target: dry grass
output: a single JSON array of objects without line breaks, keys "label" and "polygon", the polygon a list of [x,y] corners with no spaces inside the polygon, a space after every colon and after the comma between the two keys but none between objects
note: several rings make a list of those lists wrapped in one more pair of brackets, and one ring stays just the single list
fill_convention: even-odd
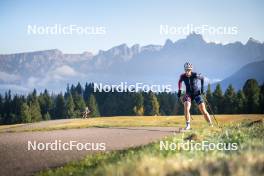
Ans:
[{"label": "dry grass", "polygon": [[[83,119],[68,119],[64,120],[44,121],[30,124],[26,124],[4,125],[0,126],[0,132],[11,132],[32,131],[45,131],[49,130],[70,129],[82,128],[97,127],[135,127],[150,126],[173,127],[180,127],[184,126],[185,122],[184,116],[116,116],[114,117],[106,117]],[[244,120],[259,120],[264,119],[264,115],[252,114],[254,115],[216,115],[217,120],[221,125],[240,122]],[[198,128],[202,125],[207,125],[202,115],[193,115],[192,128]]]},{"label": "dry grass", "polygon": [[204,176],[214,175],[219,176],[229,176],[233,175],[244,176],[252,175],[257,176],[262,176],[264,172],[264,125],[262,120],[259,121],[259,118],[263,119],[263,116],[251,115],[241,119],[241,115],[237,115],[230,119],[225,117],[219,120],[226,124],[221,129],[217,128],[210,128],[206,127],[202,124],[198,127],[198,122],[203,122],[197,120],[197,124],[196,128],[188,132],[165,138],[161,140],[172,142],[182,139],[193,139],[196,143],[205,140],[215,144],[219,142],[232,143],[237,143],[239,146],[238,150],[234,151],[212,150],[214,151],[196,150],[160,150],[160,146],[159,141],[148,145],[121,151],[117,151],[88,155],[84,160],[70,163],[62,167],[54,169],[49,169],[36,174],[41,176],[84,175],[93,175],[97,176],[106,175],[135,176],[175,176],[173,175],[187,176],[191,175]]}]

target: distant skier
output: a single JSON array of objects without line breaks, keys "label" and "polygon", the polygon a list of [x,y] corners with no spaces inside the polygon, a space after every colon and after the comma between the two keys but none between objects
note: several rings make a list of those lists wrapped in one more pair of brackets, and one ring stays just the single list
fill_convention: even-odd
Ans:
[{"label": "distant skier", "polygon": [[88,118],[89,113],[91,112],[88,107],[86,107],[84,112],[82,114],[82,118],[86,118],[84,119]]},{"label": "distant skier", "polygon": [[[191,102],[194,100],[198,106],[200,111],[204,116],[205,120],[209,123],[210,126],[213,126],[210,115],[209,114],[206,109],[204,101],[202,97],[202,95],[204,92],[204,87],[203,89],[204,83],[204,79],[201,75],[194,72],[192,72],[192,66],[193,65],[188,62],[187,61],[184,65],[185,74],[184,72],[180,77],[178,84],[178,98],[181,98],[182,90],[181,91],[182,83],[183,82],[185,83],[186,91],[184,97],[183,95],[184,108],[184,112],[186,121],[186,125],[185,129],[188,130],[190,129],[190,114]],[[202,81],[201,82],[201,89],[199,89],[198,84],[198,80]]]}]

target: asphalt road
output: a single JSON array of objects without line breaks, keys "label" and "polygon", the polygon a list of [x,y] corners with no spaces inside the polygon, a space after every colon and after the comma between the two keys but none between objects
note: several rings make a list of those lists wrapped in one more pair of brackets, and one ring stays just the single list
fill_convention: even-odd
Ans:
[{"label": "asphalt road", "polygon": [[[4,132],[0,133],[0,156],[1,160],[0,165],[0,175],[32,175],[37,172],[49,168],[59,167],[70,161],[82,159],[85,156],[94,152],[104,151],[119,150],[125,149],[130,147],[134,147],[147,144],[154,141],[173,134],[179,130],[179,129],[171,127],[112,127],[108,128],[89,128],[79,129],[57,130],[51,131],[29,132],[16,132],[12,133],[8,132]],[[59,150],[59,145],[66,144],[70,144],[71,141],[73,145],[72,150],[68,150],[70,145],[65,145],[64,149]],[[39,148],[37,150],[33,150],[34,144],[34,140]],[[77,150],[76,143],[82,143],[78,145],[81,150]],[[55,148],[56,146],[58,150],[50,150]],[[82,147],[86,147],[86,149],[81,149]],[[49,143],[54,143],[51,145],[47,144]],[[30,145],[30,151],[28,148]]]}]

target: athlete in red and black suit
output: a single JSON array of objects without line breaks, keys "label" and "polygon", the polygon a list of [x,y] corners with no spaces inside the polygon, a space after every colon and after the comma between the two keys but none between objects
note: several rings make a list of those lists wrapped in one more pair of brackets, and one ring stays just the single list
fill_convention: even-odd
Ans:
[{"label": "athlete in red and black suit", "polygon": [[[190,114],[191,102],[194,100],[198,106],[200,108],[199,109],[204,116],[204,117],[211,126],[212,126],[212,122],[210,116],[205,107],[205,105],[201,94],[203,94],[204,79],[201,75],[194,72],[192,72],[192,64],[191,64],[187,62],[184,66],[185,72],[180,77],[178,84],[178,95],[179,99],[181,95],[181,90],[182,82],[185,82],[186,92],[183,98],[184,106],[184,111],[186,122],[186,128],[184,129],[190,129]],[[201,88],[199,89],[198,85],[198,81],[201,81]]]}]

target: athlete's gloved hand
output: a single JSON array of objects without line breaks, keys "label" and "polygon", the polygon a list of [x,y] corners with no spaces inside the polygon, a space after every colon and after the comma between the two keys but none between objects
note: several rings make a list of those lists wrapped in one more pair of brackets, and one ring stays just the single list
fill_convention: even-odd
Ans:
[{"label": "athlete's gloved hand", "polygon": [[179,90],[177,95],[179,99],[181,96],[181,90]]}]

